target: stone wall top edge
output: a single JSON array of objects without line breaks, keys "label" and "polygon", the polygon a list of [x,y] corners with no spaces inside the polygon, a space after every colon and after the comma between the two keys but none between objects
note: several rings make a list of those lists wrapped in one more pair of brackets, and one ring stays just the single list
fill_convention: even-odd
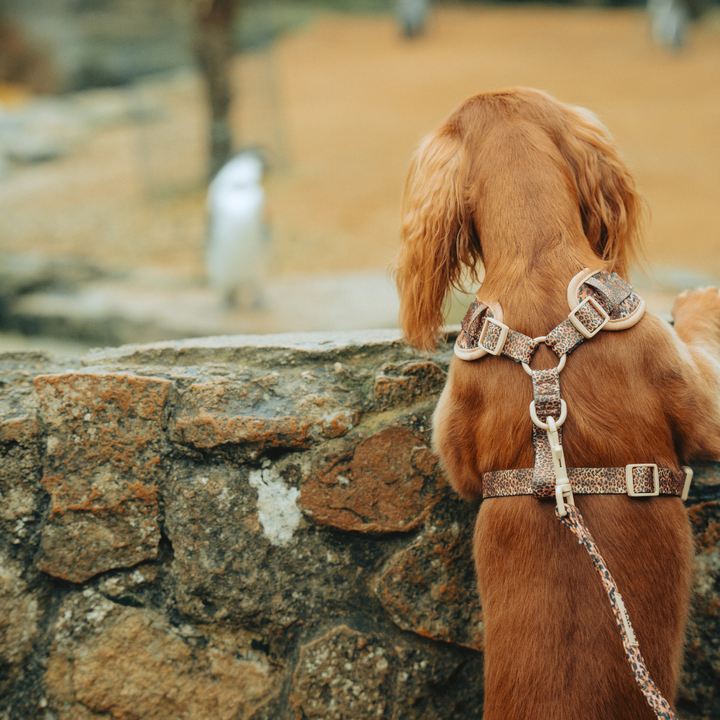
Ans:
[{"label": "stone wall top edge", "polygon": [[326,361],[389,351],[412,353],[403,338],[401,331],[391,329],[336,332],[314,332],[256,335],[215,336],[139,345],[131,345],[93,350],[79,359],[83,366],[98,366],[123,364],[134,365],[160,364],[171,365],[191,365],[229,362],[262,363],[271,358],[276,362],[283,363]]},{"label": "stone wall top edge", "polygon": [[394,351],[412,356],[425,357],[449,354],[459,328],[454,326],[443,329],[445,343],[441,339],[435,352],[420,352],[412,350],[405,341],[400,329],[379,329],[344,331],[324,331],[289,333],[223,336],[212,336],[142,344],[131,344],[114,347],[94,348],[84,355],[71,356],[56,356],[52,352],[35,350],[0,352],[0,366],[22,366],[33,367],[39,372],[71,371],[78,368],[129,365],[157,365],[180,366],[210,363],[263,362],[271,354],[275,359],[290,363],[300,361],[311,362],[315,360],[328,362],[335,356],[340,358]]}]

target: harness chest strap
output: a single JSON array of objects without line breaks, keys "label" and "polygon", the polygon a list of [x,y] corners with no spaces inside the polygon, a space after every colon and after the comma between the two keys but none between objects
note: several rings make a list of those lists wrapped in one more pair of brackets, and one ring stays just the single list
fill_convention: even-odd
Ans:
[{"label": "harness chest strap", "polygon": [[557,498],[559,506],[563,505],[556,491],[559,485],[567,485],[567,491],[577,494],[626,494],[631,497],[654,497],[661,494],[680,496],[683,500],[687,499],[693,474],[688,466],[679,471],[659,467],[653,463],[640,463],[611,468],[565,468],[562,446],[562,426],[567,414],[567,407],[560,396],[559,373],[564,365],[562,361],[557,368],[546,370],[531,370],[525,365],[532,378],[534,399],[530,406],[530,413],[533,420],[532,433],[535,467],[486,472],[482,476],[484,498],[532,495],[538,499]]},{"label": "harness chest strap", "polygon": [[[567,468],[567,474],[575,494],[626,494],[631,497],[651,497],[661,495],[680,496],[683,500],[687,499],[693,472],[690,468],[676,471],[649,463],[607,468]],[[533,489],[534,467],[525,469],[494,471],[483,474],[483,497],[487,498],[534,494]]]}]

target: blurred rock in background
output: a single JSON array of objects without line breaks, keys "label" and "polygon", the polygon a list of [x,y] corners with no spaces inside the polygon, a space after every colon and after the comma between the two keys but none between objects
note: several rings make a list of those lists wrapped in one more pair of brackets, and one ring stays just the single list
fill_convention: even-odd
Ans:
[{"label": "blurred rock in background", "polygon": [[193,65],[190,47],[191,21],[190,4],[185,0],[4,0],[3,37],[12,38],[12,43],[0,43],[1,66],[12,68],[14,77],[2,75],[4,79],[27,84],[36,92],[63,92],[128,83],[140,76]]}]

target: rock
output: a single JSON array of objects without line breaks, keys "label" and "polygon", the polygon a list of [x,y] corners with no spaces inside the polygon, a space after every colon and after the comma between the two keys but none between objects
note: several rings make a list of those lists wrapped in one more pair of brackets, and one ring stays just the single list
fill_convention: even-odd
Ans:
[{"label": "rock", "polygon": [[13,6],[11,16],[13,25],[27,47],[22,58],[23,66],[33,63],[49,77],[42,86],[42,92],[64,93],[88,87],[127,85],[141,77],[191,66],[190,41],[191,10],[175,0],[156,0],[151,4],[138,6],[131,13],[127,0],[111,0],[99,6],[65,5],[49,0],[38,0]]},{"label": "rock", "polygon": [[373,391],[373,403],[380,410],[410,404],[430,394],[438,393],[442,390],[448,374],[433,362],[425,362],[409,361],[402,363],[388,363],[382,366],[375,379]]},{"label": "rock", "polygon": [[[360,333],[343,336],[220,338],[102,351],[62,364],[43,353],[0,353],[0,716],[4,720],[109,720],[188,717],[269,720],[382,717],[391,720],[480,720],[483,710],[483,659],[472,553],[472,529],[477,507],[458,500],[444,482],[429,443],[431,415],[450,350],[416,357],[394,337]],[[698,469],[688,504],[698,544],[696,601],[691,622],[679,711],[686,720],[706,720],[717,715],[720,635],[720,463]],[[303,433],[243,429],[243,422],[295,418]],[[206,411],[217,428],[205,434],[198,418]]]},{"label": "rock", "polygon": [[32,653],[34,644],[40,631],[41,611],[37,592],[29,588],[23,577],[23,567],[9,558],[4,553],[0,554],[0,695],[10,690],[13,684],[22,678],[28,657]]},{"label": "rock", "polygon": [[460,717],[470,720],[482,717],[482,684],[476,680],[482,675],[482,659],[479,653],[454,653],[431,647],[410,643],[405,637],[390,645],[385,633],[354,630],[345,625],[338,625],[300,648],[300,654],[293,678],[290,701],[296,719],[359,720],[365,718],[386,718],[390,720],[454,720]]},{"label": "rock", "polygon": [[18,296],[40,290],[54,289],[66,294],[80,285],[103,275],[100,270],[87,263],[74,258],[55,257],[49,258],[31,254],[11,254],[3,253],[0,257],[0,319],[6,325],[12,325],[11,306]]},{"label": "rock", "polygon": [[428,718],[435,720],[481,720],[483,712],[483,684],[477,680],[483,676],[482,654],[477,652],[442,652],[442,645],[420,646],[403,643],[395,646],[398,670],[393,694],[394,700],[394,709],[390,717],[394,720],[424,720]]},{"label": "rock", "polygon": [[258,518],[266,536],[272,545],[285,546],[292,542],[295,531],[300,524],[302,515],[296,501],[300,494],[297,488],[287,486],[278,472],[272,469],[251,471],[249,475],[249,484],[258,491],[257,500]]},{"label": "rock", "polygon": [[61,720],[74,720],[79,717],[172,720],[182,717],[233,720],[249,718],[253,711],[276,691],[277,680],[267,661],[252,650],[206,638],[200,633],[195,633],[194,644],[155,612],[117,606],[89,589],[80,594],[72,594],[61,606],[45,675],[48,708]]},{"label": "rock", "polygon": [[[354,542],[337,542],[317,531],[298,513],[296,491],[300,476],[299,458],[291,456],[282,462],[268,463],[260,472],[202,463],[193,467],[178,463],[164,489],[166,500],[166,533],[173,547],[178,608],[190,619],[199,623],[215,622],[238,623],[271,636],[306,618],[354,611],[363,604],[364,580],[360,575],[363,565],[372,562]],[[270,490],[286,509],[277,508],[275,517],[262,516],[271,501],[258,486],[263,481],[276,487]],[[251,472],[258,479],[251,482]]]},{"label": "rock", "polygon": [[436,640],[455,643],[478,650],[482,650],[482,616],[474,572],[472,541],[476,508],[454,500],[447,500],[435,509],[425,527],[412,544],[397,552],[391,559],[378,581],[375,592],[383,606],[399,627]]},{"label": "rock", "polygon": [[143,598],[150,586],[157,581],[160,574],[160,567],[156,564],[143,564],[130,569],[104,573],[98,577],[94,586],[99,593],[108,599],[125,606],[139,607],[144,605]]},{"label": "rock", "polygon": [[16,162],[29,164],[54,160],[66,154],[83,140],[87,133],[86,123],[68,99],[48,96],[39,96],[12,110],[0,113],[0,147],[10,159]]},{"label": "rock", "polygon": [[299,661],[294,675],[291,701],[295,709],[298,720],[350,720],[361,720],[388,716],[389,696],[394,679],[396,657],[377,637],[361,634],[343,625],[335,628],[319,639],[301,647]]},{"label": "rock", "polygon": [[184,408],[172,417],[170,425],[171,440],[202,450],[214,449],[223,446],[231,446],[245,451],[254,457],[269,449],[305,449],[320,438],[344,436],[358,421],[358,411],[347,407],[348,400],[359,402],[345,391],[338,397],[337,378],[329,372],[305,373],[294,379],[281,378],[277,371],[260,373],[249,369],[232,381],[227,378],[208,378],[191,384],[182,390]]},{"label": "rock", "polygon": [[39,437],[38,425],[34,414],[17,414],[18,410],[6,406],[5,412],[0,411],[0,553],[3,545],[9,544],[15,547],[13,552],[18,552],[22,555],[33,554],[35,541],[35,529],[40,519],[45,494],[40,481],[42,472],[38,445]]},{"label": "rock", "polygon": [[682,685],[679,695],[678,709],[684,717],[701,720],[706,715],[696,713],[698,707],[710,708],[718,706],[717,679],[720,666],[720,501],[715,500],[694,505],[689,509],[696,540],[697,554],[695,558],[695,570],[696,582],[693,612],[688,629]]},{"label": "rock", "polygon": [[[400,356],[406,359],[414,355],[404,343],[400,330],[387,330],[288,333],[207,337],[141,345],[128,345],[123,347],[98,349],[87,354],[87,362],[99,367],[120,363],[136,365],[201,366],[209,363],[246,366],[266,369],[271,365],[281,368],[302,366],[316,368],[340,363],[341,369],[338,375],[344,376],[343,362],[352,363],[349,370],[358,371],[354,366],[362,358],[362,365],[381,365],[385,358]],[[451,351],[444,347],[440,354],[448,361]]]},{"label": "rock", "polygon": [[430,449],[427,436],[398,425],[391,425],[362,440],[354,438],[336,447],[332,453],[322,455],[311,469],[302,487],[301,505],[305,514],[315,522],[344,530],[368,533],[406,532],[417,527],[445,486],[436,458]]},{"label": "rock", "polygon": [[163,413],[170,386],[169,380],[122,374],[67,373],[37,377],[35,384],[40,403],[40,416],[47,431],[46,463],[42,482],[51,499],[50,514],[43,528],[38,564],[40,568],[51,575],[75,582],[82,582],[96,574],[112,568],[127,567],[156,556],[159,539],[157,482],[159,478],[163,436]]}]

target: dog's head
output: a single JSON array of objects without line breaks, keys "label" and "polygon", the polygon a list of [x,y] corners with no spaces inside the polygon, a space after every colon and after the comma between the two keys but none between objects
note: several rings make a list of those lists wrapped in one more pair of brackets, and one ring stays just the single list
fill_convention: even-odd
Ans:
[{"label": "dog's head", "polygon": [[[643,203],[608,131],[590,111],[560,103],[542,91],[521,88],[473,96],[456,109],[443,124],[425,139],[414,157],[405,186],[400,251],[395,274],[401,298],[401,323],[410,344],[419,348],[433,348],[443,319],[443,303],[450,288],[459,286],[465,273],[475,280],[483,258],[483,230],[502,209],[488,204],[488,197],[499,198],[512,212],[513,174],[523,173],[523,182],[533,173],[540,188],[553,181],[560,192],[542,194],[553,201],[537,202],[536,212],[564,216],[562,222],[577,222],[595,256],[608,268],[624,277],[637,252],[637,239]],[[501,165],[506,169],[501,181],[507,186],[504,194],[498,195],[495,184]],[[527,146],[534,147],[533,164],[518,163]]]}]

